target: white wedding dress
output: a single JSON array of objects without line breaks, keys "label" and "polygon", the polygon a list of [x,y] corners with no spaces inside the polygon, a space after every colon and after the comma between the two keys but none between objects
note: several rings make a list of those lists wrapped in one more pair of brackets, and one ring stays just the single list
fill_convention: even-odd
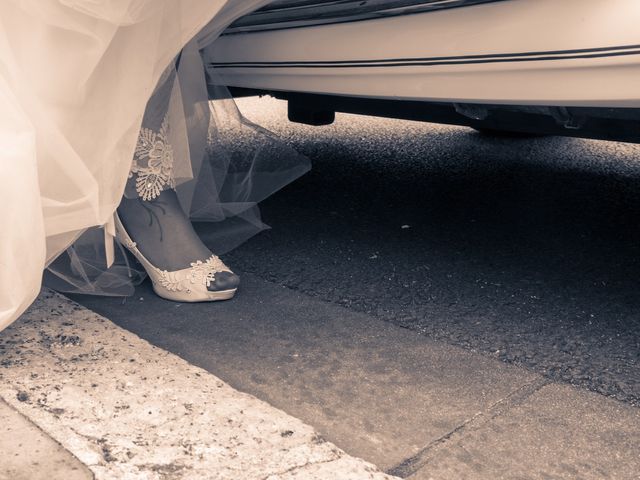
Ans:
[{"label": "white wedding dress", "polygon": [[[116,264],[108,268],[113,213],[124,193],[134,195],[141,193],[125,191],[141,129],[154,140],[170,143],[172,155],[171,178],[156,187],[176,186],[183,207],[195,218],[222,222],[216,253],[223,253],[263,228],[255,203],[308,170],[308,163],[259,128],[243,119],[220,87],[208,87],[219,93],[217,101],[209,102],[199,49],[215,40],[232,20],[269,2],[257,0],[1,0],[0,11],[0,172],[3,184],[0,190],[0,330],[17,318],[39,294],[45,268],[51,284],[64,290],[117,295],[131,293],[131,268],[121,248],[116,248]],[[150,126],[164,124],[169,127],[154,132]],[[233,225],[222,228],[230,217]]]}]

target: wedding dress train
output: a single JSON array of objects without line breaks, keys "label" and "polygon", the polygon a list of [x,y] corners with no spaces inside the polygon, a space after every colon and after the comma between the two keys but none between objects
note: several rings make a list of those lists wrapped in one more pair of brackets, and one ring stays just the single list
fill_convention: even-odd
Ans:
[{"label": "wedding dress train", "polygon": [[[4,184],[0,189],[0,330],[17,318],[38,295],[45,267],[48,282],[61,290],[120,295],[132,293],[131,273],[135,271],[121,248],[116,248],[113,266],[109,246],[114,230],[112,216],[122,196],[145,195],[127,184],[140,135],[148,129],[158,147],[169,144],[172,162],[170,176],[156,175],[148,188],[176,188],[183,208],[195,219],[221,222],[215,253],[223,253],[264,228],[255,204],[309,169],[307,160],[291,151],[265,131],[242,118],[223,86],[207,84],[199,50],[213,41],[236,18],[269,2],[262,0],[2,0],[0,6],[0,172]],[[158,163],[143,165],[149,175],[165,172]],[[212,91],[216,100],[208,101]]]}]

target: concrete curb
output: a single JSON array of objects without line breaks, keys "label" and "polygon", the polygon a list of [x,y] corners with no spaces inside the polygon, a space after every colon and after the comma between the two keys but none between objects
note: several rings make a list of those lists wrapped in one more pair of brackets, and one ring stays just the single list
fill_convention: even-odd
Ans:
[{"label": "concrete curb", "polygon": [[0,399],[0,424],[3,428],[3,435],[0,435],[0,451],[2,455],[0,463],[0,480],[85,480],[93,477],[88,468],[57,442],[5,402]]},{"label": "concrete curb", "polygon": [[46,289],[25,315],[0,335],[0,396],[13,408],[29,419],[88,467],[97,479],[255,479],[274,480],[339,478],[343,480],[392,479],[367,462],[352,457],[318,436],[311,427],[256,398],[235,390],[214,376],[116,326],[108,320]]}]

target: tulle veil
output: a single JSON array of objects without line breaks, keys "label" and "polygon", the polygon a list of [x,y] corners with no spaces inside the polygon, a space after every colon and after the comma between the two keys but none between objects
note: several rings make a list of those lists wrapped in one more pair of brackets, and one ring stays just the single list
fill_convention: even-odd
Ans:
[{"label": "tulle veil", "polygon": [[[262,0],[4,0],[0,6],[0,172],[5,180],[0,197],[0,330],[14,320],[30,305],[40,289],[43,273],[47,284],[62,291],[129,296],[144,274],[116,243],[114,265],[109,257],[113,213],[123,195],[135,195],[126,185],[140,128],[165,116],[171,127],[170,139],[174,154],[174,180],[182,206],[194,219],[218,222],[213,250],[221,255],[264,228],[256,203],[307,171],[310,163],[265,130],[243,118],[226,89],[210,70],[206,76],[199,50],[214,41],[231,21],[269,2]],[[152,101],[163,106],[154,110]]]}]

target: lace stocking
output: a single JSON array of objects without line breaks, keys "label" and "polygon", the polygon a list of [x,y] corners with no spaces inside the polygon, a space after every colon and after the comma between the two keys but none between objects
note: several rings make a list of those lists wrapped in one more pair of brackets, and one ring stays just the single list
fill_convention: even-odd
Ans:
[{"label": "lace stocking", "polygon": [[158,197],[165,188],[175,188],[175,181],[173,177],[173,150],[168,138],[169,128],[168,120],[165,116],[158,132],[143,127],[140,132],[129,176],[132,180],[135,176],[135,189],[138,195],[142,200],[149,201]]},{"label": "lace stocking", "polygon": [[145,201],[155,200],[163,190],[170,188],[175,189],[176,183],[174,177],[174,150],[170,142],[170,126],[168,110],[172,89],[175,81],[176,73],[173,63],[164,73],[158,86],[148,102],[135,150],[129,175],[125,196],[129,198],[138,197]]}]

